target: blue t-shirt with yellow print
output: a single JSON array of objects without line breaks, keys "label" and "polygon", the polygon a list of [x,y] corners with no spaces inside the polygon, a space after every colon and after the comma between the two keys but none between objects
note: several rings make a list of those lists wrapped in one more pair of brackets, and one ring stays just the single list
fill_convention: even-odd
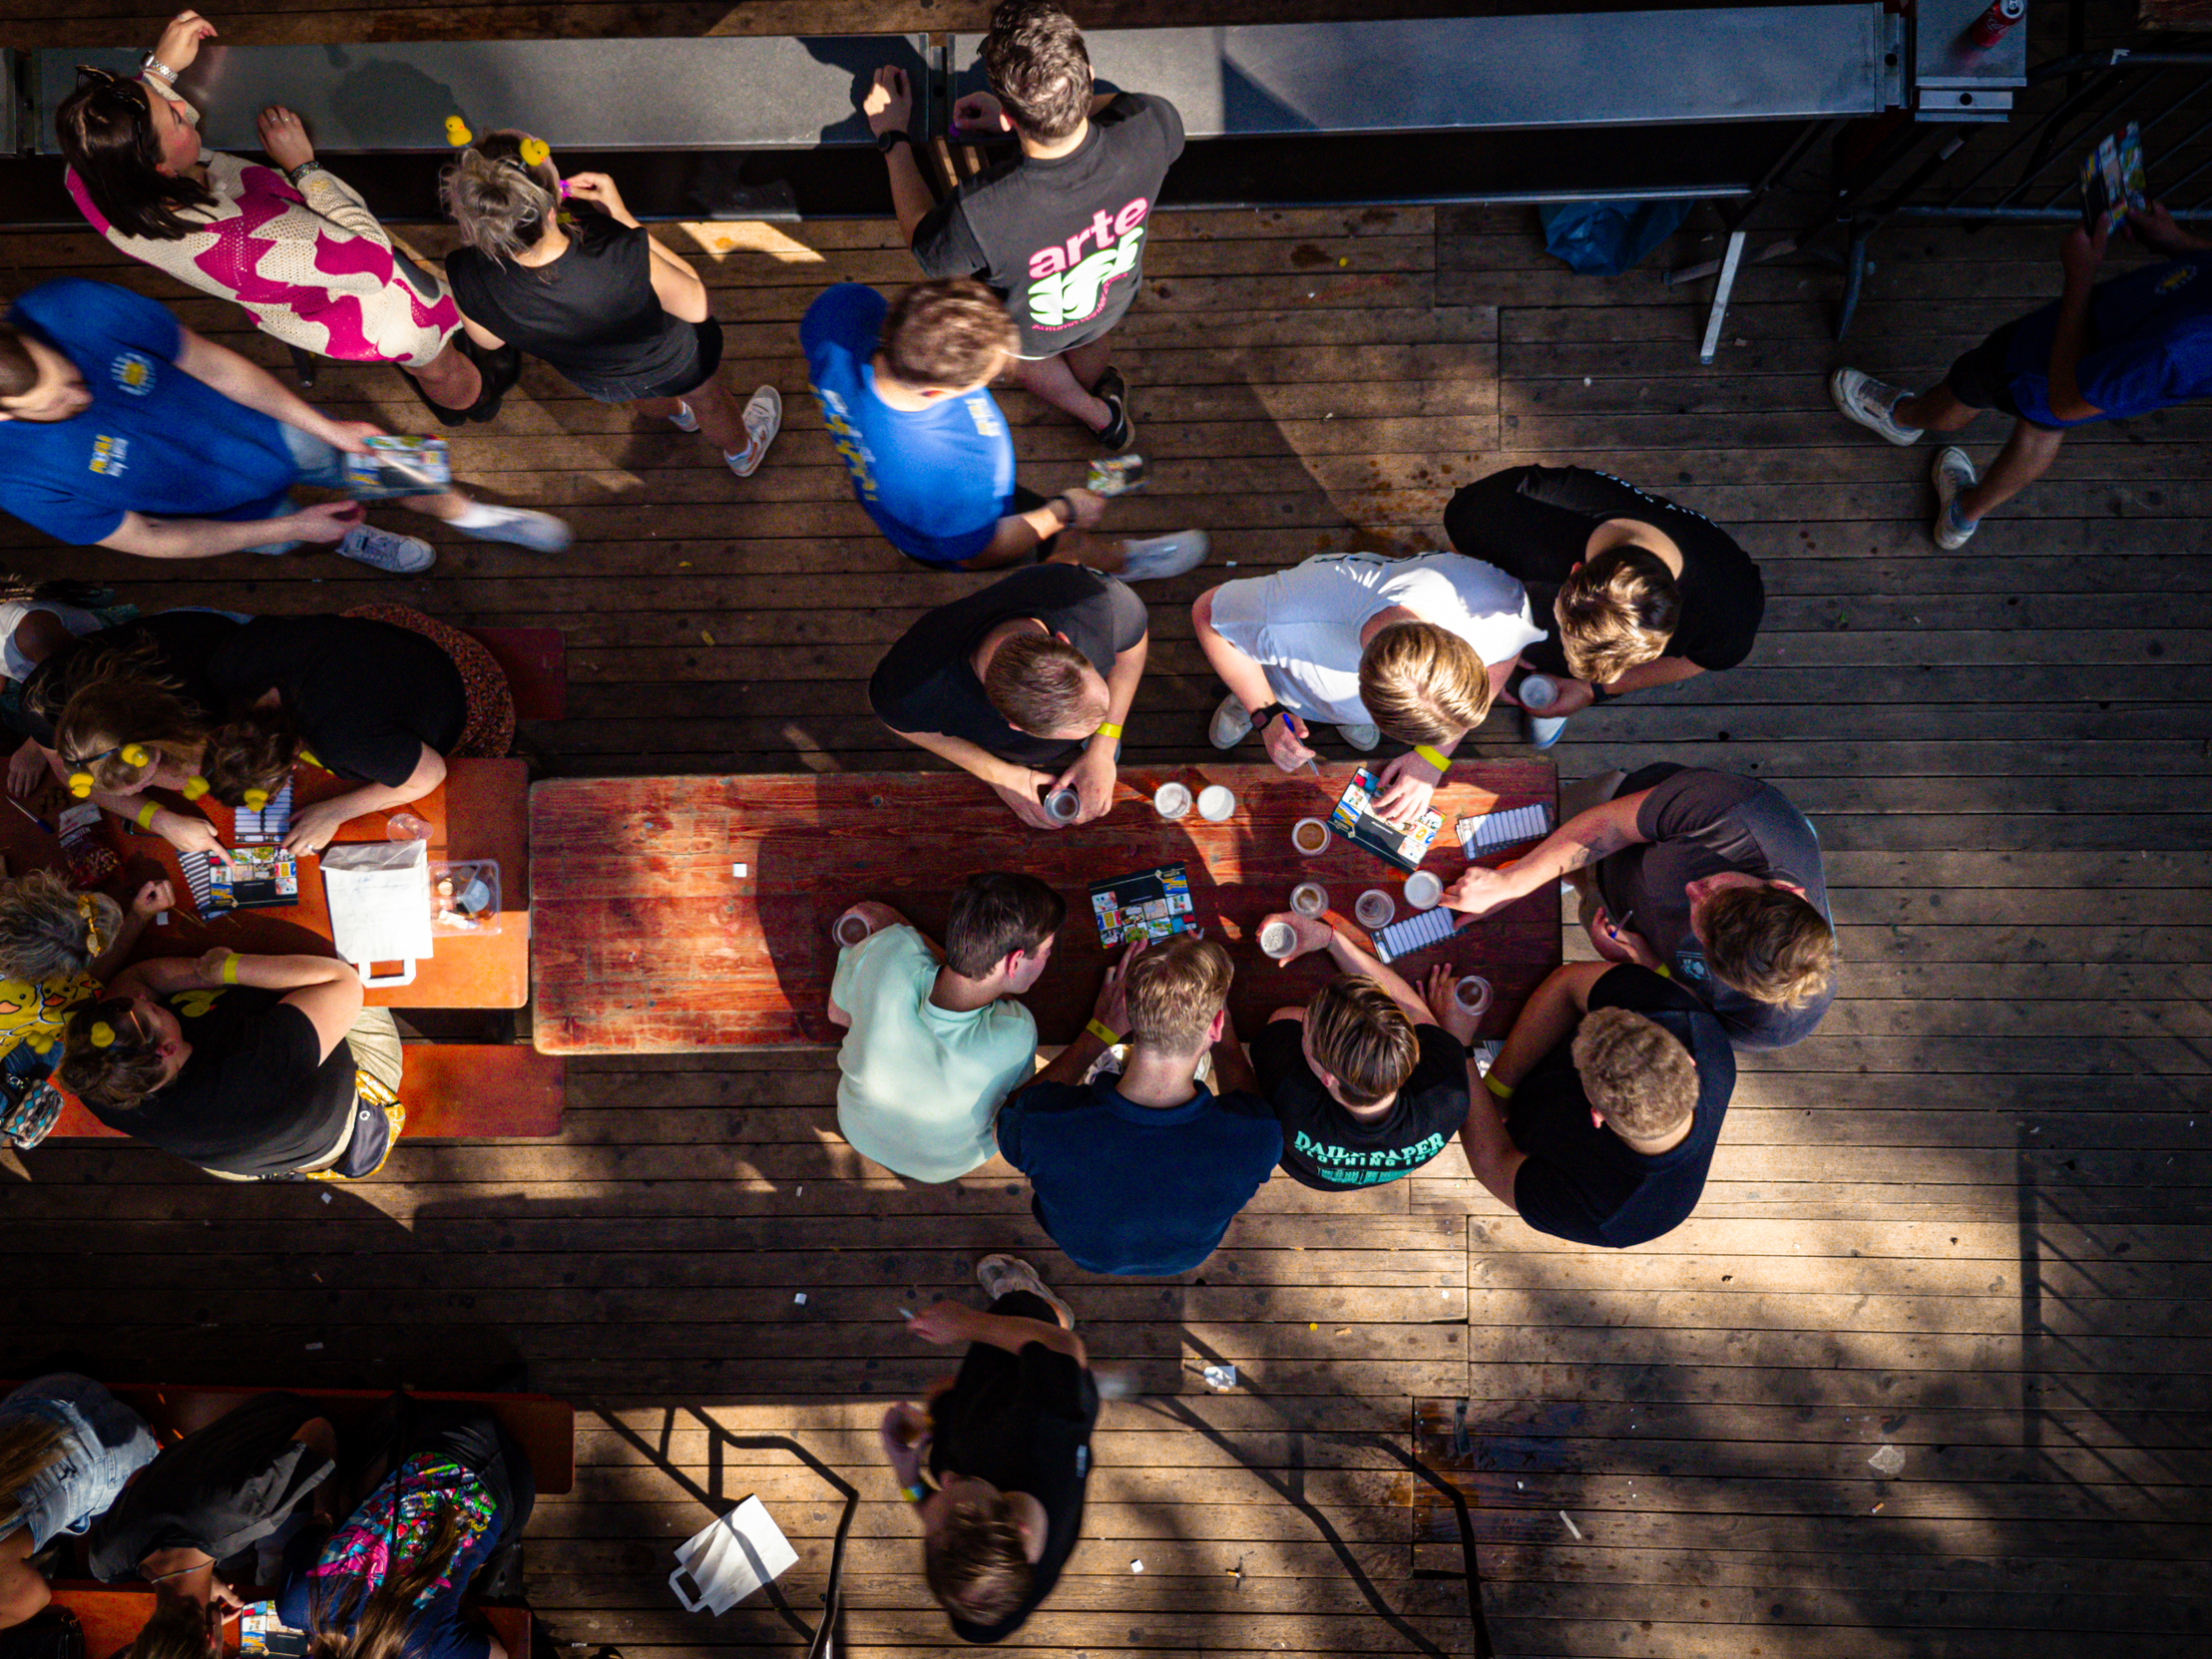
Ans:
[{"label": "blue t-shirt with yellow print", "polygon": [[[2087,420],[2125,418],[2212,394],[2212,252],[2198,252],[2176,259],[2138,267],[2095,285],[2090,302],[2088,339],[2075,371],[2081,396],[2101,412]],[[2055,428],[2087,423],[2060,419],[2050,411],[2048,374],[2059,304],[2055,301],[2020,319],[2005,352],[2011,392],[2021,414],[2031,422]]]}]

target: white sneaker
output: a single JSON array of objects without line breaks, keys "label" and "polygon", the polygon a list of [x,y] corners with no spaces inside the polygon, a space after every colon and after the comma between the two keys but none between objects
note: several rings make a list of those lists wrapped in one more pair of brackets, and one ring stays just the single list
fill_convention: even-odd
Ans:
[{"label": "white sneaker", "polygon": [[676,412],[666,417],[671,426],[682,433],[695,433],[698,428],[697,418],[688,405],[679,399]]},{"label": "white sneaker", "polygon": [[355,525],[334,547],[340,556],[395,574],[413,574],[430,568],[436,561],[435,551],[422,540],[362,525]]},{"label": "white sneaker", "polygon": [[987,1296],[995,1302],[1003,1295],[1023,1291],[1038,1296],[1052,1306],[1064,1327],[1073,1330],[1075,1322],[1071,1306],[1047,1287],[1032,1265],[1021,1259],[1003,1253],[984,1257],[977,1265],[977,1277]]},{"label": "white sneaker", "polygon": [[1542,716],[1523,709],[1523,717],[1525,740],[1531,746],[1540,750],[1548,749],[1558,741],[1566,723],[1567,716]]},{"label": "white sneaker", "polygon": [[1966,523],[1961,529],[1952,509],[1956,498],[1979,480],[1972,461],[1962,449],[1952,446],[1940,450],[1934,458],[1932,477],[1939,505],[1932,527],[1932,536],[1939,547],[1947,551],[1959,551],[1970,541],[1978,527],[1978,521]]},{"label": "white sneaker", "polygon": [[772,442],[779,432],[783,411],[779,391],[772,385],[762,385],[755,390],[744,409],[742,419],[749,438],[745,450],[733,454],[725,453],[725,462],[736,477],[750,477],[763,461]]},{"label": "white sneaker", "polygon": [[1252,733],[1251,714],[1232,693],[1224,697],[1212,715],[1208,735],[1213,746],[1222,750],[1232,749]]},{"label": "white sneaker", "polygon": [[1910,394],[1901,389],[1876,381],[1861,371],[1846,367],[1835,370],[1829,381],[1831,397],[1839,411],[1847,418],[1901,447],[1911,446],[1921,438],[1924,429],[1904,425],[1895,418],[1894,411],[1898,402]]},{"label": "white sneaker", "polygon": [[456,523],[457,531],[474,539],[517,546],[543,553],[558,553],[568,548],[575,537],[566,522],[545,513],[478,502],[474,504],[476,515],[487,515],[465,526]]},{"label": "white sneaker", "polygon": [[1379,746],[1381,739],[1379,728],[1372,724],[1339,724],[1336,729],[1345,742],[1355,749],[1364,752],[1371,752]]},{"label": "white sneaker", "polygon": [[1123,567],[1116,575],[1128,582],[1163,579],[1184,574],[1204,563],[1208,550],[1208,538],[1203,531],[1188,530],[1159,537],[1123,542]]}]

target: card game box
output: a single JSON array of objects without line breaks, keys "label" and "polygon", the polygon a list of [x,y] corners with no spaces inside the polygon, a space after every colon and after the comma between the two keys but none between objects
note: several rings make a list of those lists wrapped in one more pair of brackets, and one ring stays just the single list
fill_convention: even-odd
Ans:
[{"label": "card game box", "polygon": [[267,908],[292,908],[298,904],[298,875],[295,855],[277,846],[243,846],[231,851],[227,865],[211,854],[185,854],[179,859],[202,920],[232,910]]},{"label": "card game box", "polygon": [[1416,870],[1443,826],[1441,813],[1427,809],[1410,824],[1395,824],[1374,814],[1371,802],[1383,791],[1372,771],[1365,764],[1357,768],[1329,817],[1331,831],[1409,874]]},{"label": "card game box", "polygon": [[2138,124],[2130,121],[2120,133],[2105,137],[2081,164],[2081,179],[2083,223],[2093,236],[2100,226],[2108,232],[2116,228],[2130,208],[2142,209],[2148,203],[2146,179]]},{"label": "card game box", "polygon": [[1102,942],[1109,948],[1142,938],[1157,940],[1192,930],[1194,923],[1186,867],[1179,863],[1091,885],[1089,891]]},{"label": "card game box", "polygon": [[432,494],[450,488],[451,476],[448,446],[444,438],[379,435],[367,438],[367,455],[343,455],[344,483],[351,488],[403,488]]}]

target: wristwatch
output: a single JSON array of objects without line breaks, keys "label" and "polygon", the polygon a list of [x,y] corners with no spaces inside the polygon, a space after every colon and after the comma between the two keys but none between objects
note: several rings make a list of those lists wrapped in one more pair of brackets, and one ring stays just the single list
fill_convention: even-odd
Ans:
[{"label": "wristwatch", "polygon": [[914,141],[911,134],[902,129],[892,129],[876,136],[876,146],[881,153],[887,156],[897,144],[904,142],[911,145]]},{"label": "wristwatch", "polygon": [[1251,727],[1256,730],[1264,727],[1274,720],[1288,712],[1284,704],[1279,701],[1274,701],[1250,711]]},{"label": "wristwatch", "polygon": [[149,49],[144,55],[142,61],[142,74],[152,74],[167,82],[174,88],[178,78],[179,72],[160,62],[155,52]]}]

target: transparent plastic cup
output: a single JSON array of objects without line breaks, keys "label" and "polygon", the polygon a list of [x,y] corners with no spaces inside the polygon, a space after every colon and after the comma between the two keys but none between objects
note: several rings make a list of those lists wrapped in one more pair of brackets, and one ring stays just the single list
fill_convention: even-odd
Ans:
[{"label": "transparent plastic cup", "polygon": [[1289,959],[1296,949],[1296,933],[1287,923],[1274,922],[1263,926],[1259,936],[1259,943],[1263,954],[1272,960],[1281,961]]},{"label": "transparent plastic cup", "polygon": [[1487,1011],[1493,999],[1493,990],[1489,982],[1481,976],[1469,975],[1459,980],[1454,987],[1454,997],[1459,1007],[1470,1014],[1478,1016]]},{"label": "transparent plastic cup", "polygon": [[833,928],[833,938],[840,947],[851,948],[864,942],[872,932],[867,920],[860,915],[848,912],[839,918]]},{"label": "transparent plastic cup", "polygon": [[1326,889],[1318,882],[1304,882],[1295,887],[1290,895],[1289,906],[1294,913],[1303,917],[1318,918],[1328,910],[1328,895]]},{"label": "transparent plastic cup", "polygon": [[1364,927],[1372,931],[1386,927],[1395,916],[1396,904],[1389,894],[1379,889],[1371,889],[1361,894],[1355,905],[1355,919]]},{"label": "transparent plastic cup", "polygon": [[1557,683],[1548,676],[1532,673],[1524,678],[1516,694],[1526,709],[1536,712],[1549,707],[1557,698]]},{"label": "transparent plastic cup", "polygon": [[1153,796],[1154,811],[1163,819],[1173,821],[1186,816],[1193,807],[1193,796],[1187,786],[1177,781],[1170,781],[1160,785]]},{"label": "transparent plastic cup", "polygon": [[1054,791],[1047,796],[1044,803],[1047,812],[1057,823],[1074,823],[1082,811],[1081,794],[1072,786]]},{"label": "transparent plastic cup", "polygon": [[1207,786],[1198,793],[1196,805],[1201,817],[1210,822],[1225,822],[1233,813],[1236,806],[1236,796],[1227,787],[1217,784]]},{"label": "transparent plastic cup", "polygon": [[1433,908],[1440,902],[1444,890],[1442,880],[1432,872],[1418,870],[1408,877],[1404,889],[1405,900],[1416,909],[1425,910]]},{"label": "transparent plastic cup", "polygon": [[411,841],[428,841],[432,834],[431,826],[423,819],[409,812],[402,811],[394,814],[388,819],[386,828],[387,840],[396,843]]},{"label": "transparent plastic cup", "polygon": [[1303,857],[1314,857],[1326,850],[1330,834],[1328,826],[1323,819],[1308,817],[1297,821],[1292,828],[1292,841],[1294,850]]}]

